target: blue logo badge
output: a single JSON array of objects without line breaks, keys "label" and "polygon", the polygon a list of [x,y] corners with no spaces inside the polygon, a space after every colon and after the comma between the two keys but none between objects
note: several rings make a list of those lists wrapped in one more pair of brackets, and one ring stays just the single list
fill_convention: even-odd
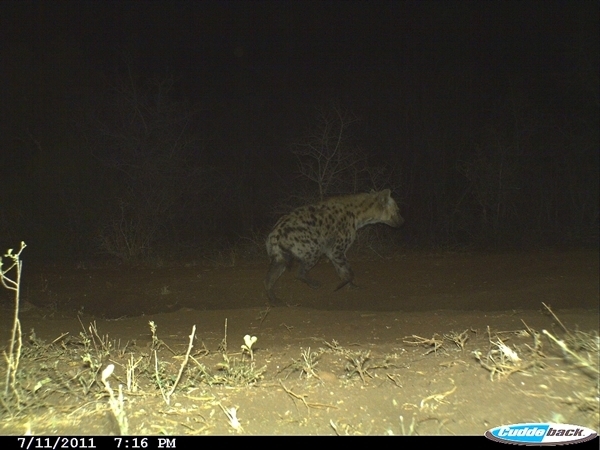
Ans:
[{"label": "blue logo badge", "polygon": [[497,427],[487,431],[484,435],[490,439],[498,442],[505,443],[527,445],[559,445],[570,444],[587,441],[595,438],[597,434],[594,430],[581,426],[566,424],[544,423],[522,423]]}]

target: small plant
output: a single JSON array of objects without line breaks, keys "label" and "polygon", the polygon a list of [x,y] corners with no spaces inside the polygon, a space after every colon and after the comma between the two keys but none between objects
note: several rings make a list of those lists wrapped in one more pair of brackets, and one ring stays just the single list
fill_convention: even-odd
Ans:
[{"label": "small plant", "polygon": [[84,366],[85,370],[80,373],[77,378],[85,394],[89,393],[91,389],[97,381],[97,376],[101,369],[106,358],[110,356],[111,349],[113,345],[107,335],[101,337],[98,332],[96,323],[92,322],[86,331],[86,329],[78,316],[80,324],[83,329],[80,333],[80,343],[83,347],[83,351],[81,355],[81,359]]},{"label": "small plant", "polygon": [[358,374],[364,384],[367,384],[366,377],[373,378],[373,376],[368,371],[373,368],[372,363],[370,356],[370,350],[365,352],[358,352],[355,354],[348,353],[346,356],[348,362],[346,366],[346,371],[348,372],[348,376],[351,377],[356,374]]},{"label": "small plant", "polygon": [[[189,342],[187,350],[177,375],[172,381],[168,390],[166,389],[166,385],[163,374],[159,368],[158,352],[154,348],[155,372],[155,380],[160,390],[164,400],[167,405],[170,405],[170,400],[181,379],[190,357],[190,354],[193,347],[193,342],[196,330],[195,324],[189,337]],[[156,336],[156,326],[151,320],[150,325],[153,336],[153,342],[160,342]]]},{"label": "small plant", "polygon": [[159,361],[157,351],[155,350],[153,351],[154,359],[154,380],[156,385],[160,391],[164,401],[168,404],[167,393],[166,395],[167,390],[174,384],[175,377],[170,374],[168,370],[171,367],[165,362]]},{"label": "small plant", "polygon": [[109,356],[112,348],[112,344],[109,339],[108,335],[100,336],[98,332],[96,323],[95,321],[90,324],[88,329],[90,338],[95,350],[98,357],[105,357]]},{"label": "small plant", "polygon": [[227,353],[227,318],[225,318],[224,329],[224,337],[218,347],[218,350],[223,353]]},{"label": "small plant", "polygon": [[168,349],[172,354],[176,355],[176,351],[175,353],[165,342],[158,338],[157,333],[157,328],[156,324],[152,321],[149,321],[149,325],[151,330],[152,338],[152,340],[151,349],[155,351],[161,349],[159,348],[164,347]]},{"label": "small plant", "polygon": [[306,377],[307,379],[313,377],[320,379],[317,373],[316,367],[321,356],[322,352],[314,352],[309,348],[301,350],[301,356],[298,360],[293,360],[292,363],[287,366],[281,370],[291,369],[290,374],[294,372],[300,372],[299,378]]},{"label": "small plant", "polygon": [[242,350],[242,354],[246,351],[250,356],[251,361],[254,361],[252,348],[253,344],[257,341],[257,337],[255,336],[245,335],[244,337],[244,341],[245,343],[241,345]]},{"label": "small plant", "polygon": [[449,379],[452,383],[453,387],[445,392],[430,395],[422,399],[419,406],[419,411],[427,411],[432,412],[436,410],[440,404],[449,403],[446,399],[447,397],[455,392],[457,388],[455,384],[453,379]]},{"label": "small plant", "polygon": [[131,393],[137,392],[138,388],[138,384],[135,371],[139,364],[142,362],[143,358],[141,357],[134,361],[134,355],[130,353],[130,357],[127,363],[126,369],[127,385],[127,391]]},{"label": "small plant", "polygon": [[443,349],[443,339],[440,339],[435,333],[430,339],[424,338],[417,335],[413,335],[409,338],[405,338],[404,342],[411,345],[420,346],[424,346],[430,349],[423,355],[427,355],[433,353],[437,355],[438,350]]},{"label": "small plant", "polygon": [[[13,255],[13,249],[9,249],[4,256],[13,262],[7,269],[3,269],[3,260],[0,256],[0,281],[5,288],[14,291],[14,299],[15,299],[13,324],[10,341],[8,355],[5,356],[8,365],[5,382],[4,399],[8,400],[10,389],[19,404],[19,399],[16,387],[16,377],[20,359],[22,344],[22,339],[21,326],[19,318],[20,294],[20,287],[22,268],[22,263],[20,256],[26,245],[22,240],[21,246],[18,252]],[[9,278],[7,274],[14,269],[16,273],[14,279]]]},{"label": "small plant", "polygon": [[399,416],[400,420],[402,435],[405,436],[412,436],[416,434],[415,422],[416,418],[414,414],[412,417],[411,422],[407,430],[404,423],[404,417],[401,415]]},{"label": "small plant", "polygon": [[[576,367],[577,367],[589,376],[595,379],[600,375],[600,372],[598,368],[598,352],[596,351],[594,357],[588,352],[584,357],[576,351],[570,348],[566,342],[557,338],[546,330],[542,330],[543,334],[550,338],[552,342],[559,346],[562,351],[565,358],[573,362]],[[578,334],[587,336],[587,341],[583,344],[580,342],[584,349],[592,344],[598,346],[598,339],[597,335],[594,340],[592,335],[579,332]]]},{"label": "small plant", "polygon": [[223,362],[216,365],[219,373],[211,377],[206,381],[210,384],[214,384],[230,386],[247,386],[255,383],[262,379],[266,368],[266,366],[257,369],[254,362],[246,363],[236,358],[229,358],[228,354],[223,353]]},{"label": "small plant", "polygon": [[162,341],[159,340],[156,333],[157,329],[156,325],[153,321],[149,321],[149,325],[151,330],[152,338],[152,343],[151,348],[152,350],[156,350],[160,348]]},{"label": "small plant", "polygon": [[114,370],[114,364],[109,364],[102,372],[101,380],[109,396],[109,404],[115,418],[119,427],[120,433],[122,435],[128,435],[128,421],[125,413],[124,398],[121,385],[119,383],[118,394],[117,396],[110,385],[108,379],[112,374]]},{"label": "small plant", "polygon": [[83,364],[86,369],[78,375],[78,380],[80,384],[83,389],[85,395],[87,395],[96,382],[98,373],[99,373],[102,366],[102,361],[93,356],[91,352],[85,351],[83,355],[81,356]]},{"label": "small plant", "polygon": [[188,348],[185,355],[184,359],[181,364],[177,377],[172,387],[166,396],[166,401],[167,405],[170,405],[170,399],[174,392],[181,379],[184,370],[188,363],[191,351],[193,347],[193,342],[197,326],[193,325],[192,331],[189,337],[189,341]]},{"label": "small plant", "polygon": [[597,332],[591,333],[582,332],[578,330],[571,332],[560,320],[548,305],[542,302],[542,304],[564,331],[566,335],[564,341],[557,338],[545,329],[541,332],[548,337],[552,342],[559,346],[563,353],[564,357],[572,362],[582,371],[592,378],[597,379],[600,372],[598,365],[598,359],[600,351],[600,338]]},{"label": "small plant", "polygon": [[220,402],[219,405],[227,417],[230,425],[237,432],[243,432],[243,428],[237,417],[237,407],[225,408]]},{"label": "small plant", "polygon": [[318,365],[318,361],[321,355],[316,352],[311,352],[310,346],[308,348],[301,351],[301,358],[300,362],[301,370],[301,377],[303,373],[307,378],[311,378],[313,376],[318,379],[319,377],[316,372],[316,366]]},{"label": "small plant", "polygon": [[[244,344],[241,345],[242,352],[242,356],[241,360],[234,357],[231,359],[227,352],[227,319],[225,319],[224,337],[217,349],[222,353],[223,362],[216,365],[218,371],[216,375],[211,375],[204,366],[195,361],[199,368],[201,377],[208,385],[246,386],[258,382],[263,377],[266,367],[256,368],[254,357],[253,345],[257,342],[257,336],[244,335]],[[250,357],[250,361],[245,361],[243,356],[246,352]]]},{"label": "small plant", "polygon": [[490,371],[490,377],[492,381],[496,374],[502,377],[507,377],[513,373],[522,371],[531,365],[525,364],[523,359],[519,356],[517,352],[506,344],[502,339],[497,336],[492,336],[489,326],[487,330],[490,348],[485,356],[479,349],[472,352],[474,356],[484,368]]},{"label": "small plant", "polygon": [[455,344],[460,350],[460,351],[464,351],[464,347],[469,339],[469,330],[467,329],[460,333],[453,331],[449,333],[444,335],[444,339],[445,339]]},{"label": "small plant", "polygon": [[331,343],[324,341],[325,345],[329,348],[328,349],[335,353],[341,353],[345,352],[344,348],[339,344],[339,342],[334,339],[333,339]]}]

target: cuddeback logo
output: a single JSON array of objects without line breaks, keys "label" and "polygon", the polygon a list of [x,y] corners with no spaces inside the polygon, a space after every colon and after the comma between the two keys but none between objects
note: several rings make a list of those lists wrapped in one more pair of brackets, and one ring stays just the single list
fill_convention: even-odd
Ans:
[{"label": "cuddeback logo", "polygon": [[559,445],[570,444],[587,441],[593,439],[597,436],[596,432],[588,428],[580,426],[565,424],[541,423],[524,423],[520,424],[506,425],[494,428],[486,432],[485,436],[490,439],[498,442],[514,444],[529,445]]}]

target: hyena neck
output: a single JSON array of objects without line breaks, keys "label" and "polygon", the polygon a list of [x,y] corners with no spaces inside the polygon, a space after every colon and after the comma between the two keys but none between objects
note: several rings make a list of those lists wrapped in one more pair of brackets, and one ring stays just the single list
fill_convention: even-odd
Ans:
[{"label": "hyena neck", "polygon": [[348,213],[353,215],[354,219],[355,229],[357,230],[365,226],[379,222],[379,218],[374,216],[370,210],[372,201],[369,195],[359,195],[355,200],[352,205],[348,205],[347,210]]},{"label": "hyena neck", "polygon": [[357,230],[367,225],[373,224],[379,222],[379,220],[375,218],[363,218],[357,217],[355,221],[356,227]]}]

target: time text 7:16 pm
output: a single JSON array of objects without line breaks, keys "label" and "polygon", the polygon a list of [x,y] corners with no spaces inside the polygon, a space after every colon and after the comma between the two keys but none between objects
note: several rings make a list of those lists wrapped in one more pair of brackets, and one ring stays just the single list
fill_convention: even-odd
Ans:
[{"label": "time text 7:16 pm", "polygon": [[176,449],[176,438],[156,437],[142,437],[144,438],[136,437],[113,437],[113,439],[117,449],[144,449],[148,448],[169,449]]}]

